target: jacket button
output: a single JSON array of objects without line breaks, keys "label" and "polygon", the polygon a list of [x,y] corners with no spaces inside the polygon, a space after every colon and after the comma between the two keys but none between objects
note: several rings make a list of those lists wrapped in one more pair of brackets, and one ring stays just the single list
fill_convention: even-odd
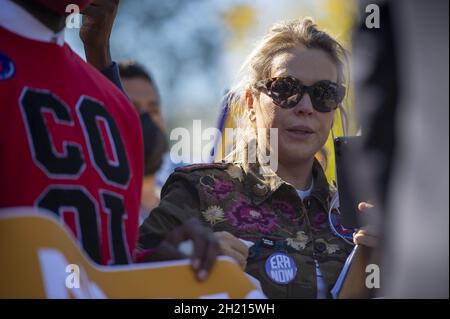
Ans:
[{"label": "jacket button", "polygon": [[315,251],[318,253],[323,253],[326,249],[327,248],[325,244],[321,242],[315,242],[314,245]]},{"label": "jacket button", "polygon": [[268,192],[268,187],[266,185],[262,184],[257,184],[253,186],[253,190],[254,194],[255,194],[260,197],[265,196]]}]

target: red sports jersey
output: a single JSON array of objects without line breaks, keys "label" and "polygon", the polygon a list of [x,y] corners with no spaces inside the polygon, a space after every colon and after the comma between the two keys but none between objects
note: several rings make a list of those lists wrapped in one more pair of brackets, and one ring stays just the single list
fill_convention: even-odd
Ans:
[{"label": "red sports jersey", "polygon": [[33,206],[46,209],[55,214],[68,225],[93,260],[103,264],[122,264],[130,262],[137,241],[138,219],[143,173],[143,146],[140,122],[137,114],[125,95],[100,73],[85,62],[66,45],[60,46],[55,44],[27,39],[0,27],[0,207]]}]

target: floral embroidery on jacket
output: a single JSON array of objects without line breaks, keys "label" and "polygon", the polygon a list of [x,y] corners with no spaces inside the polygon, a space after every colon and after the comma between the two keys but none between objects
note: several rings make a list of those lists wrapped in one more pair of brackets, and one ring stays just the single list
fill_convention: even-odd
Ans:
[{"label": "floral embroidery on jacket", "polygon": [[282,200],[281,200],[276,199],[272,200],[272,206],[273,210],[278,211],[290,219],[290,220],[294,220],[297,216],[296,210],[294,208],[291,204],[287,202]]},{"label": "floral embroidery on jacket", "polygon": [[222,208],[218,206],[214,205],[209,207],[206,210],[201,213],[207,222],[208,222],[212,225],[216,225],[214,224],[224,221],[224,213]]},{"label": "floral embroidery on jacket", "polygon": [[261,205],[257,206],[250,203],[243,197],[240,197],[229,209],[225,214],[226,218],[230,224],[242,231],[252,232],[253,231],[265,234],[272,233],[276,228],[276,217],[272,211],[265,205]]},{"label": "floral embroidery on jacket", "polygon": [[287,238],[286,241],[287,245],[288,245],[297,250],[300,250],[305,249],[307,244],[309,240],[309,238],[304,231],[297,231],[296,236],[296,237]]},{"label": "floral embroidery on jacket", "polygon": [[233,182],[226,180],[220,180],[212,176],[208,175],[204,176],[200,179],[200,184],[203,185],[208,195],[212,196],[216,200],[223,201],[233,190]]},{"label": "floral embroidery on jacket", "polygon": [[322,212],[318,212],[314,214],[313,221],[313,227],[317,230],[322,230],[328,227],[328,217],[326,213]]}]

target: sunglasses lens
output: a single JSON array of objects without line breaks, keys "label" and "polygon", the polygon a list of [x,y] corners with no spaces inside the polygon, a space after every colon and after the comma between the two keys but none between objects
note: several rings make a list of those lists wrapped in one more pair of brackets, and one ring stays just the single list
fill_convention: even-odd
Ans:
[{"label": "sunglasses lens", "polygon": [[314,108],[319,112],[329,112],[337,108],[337,107],[342,101],[345,95],[345,87],[330,81],[320,81],[310,87],[302,86],[299,81],[292,77],[278,77],[270,80],[264,84],[270,97],[277,106],[287,109],[295,107],[299,102],[303,96],[306,90],[310,97]]},{"label": "sunglasses lens", "polygon": [[338,91],[341,90],[346,90],[342,87],[337,87],[334,83],[319,82],[312,87],[310,91],[311,99],[314,106],[317,111],[322,112],[329,112],[337,108],[338,104],[342,101],[344,95]]},{"label": "sunglasses lens", "polygon": [[293,108],[299,101],[301,97],[297,89],[298,86],[299,85],[292,80],[288,78],[284,78],[280,79],[276,79],[270,84],[269,91],[272,98],[275,104],[283,108]]}]

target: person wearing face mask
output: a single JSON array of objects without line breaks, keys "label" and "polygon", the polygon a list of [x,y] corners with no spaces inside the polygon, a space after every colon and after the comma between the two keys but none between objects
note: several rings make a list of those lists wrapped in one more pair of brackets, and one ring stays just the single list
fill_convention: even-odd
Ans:
[{"label": "person wearing face mask", "polygon": [[[111,64],[98,48],[108,41],[119,0],[0,0],[0,141],[0,213],[14,207],[33,207],[47,212],[69,228],[92,261],[101,264],[126,264],[139,261],[186,258],[178,249],[180,242],[190,239],[194,241],[193,266],[198,279],[205,279],[218,253],[218,244],[211,232],[194,219],[190,219],[172,231],[154,250],[137,250],[138,223],[144,167],[144,146],[139,116],[126,96],[96,69],[110,68]],[[85,45],[86,55],[92,65],[86,64],[64,41],[64,30],[66,19],[66,6],[76,4],[85,15],[80,35]]]},{"label": "person wearing face mask", "polygon": [[141,212],[141,221],[146,218],[149,212],[159,204],[159,194],[160,190],[156,183],[156,173],[161,168],[165,154],[168,150],[168,145],[167,138],[165,134],[166,130],[161,111],[160,97],[153,79],[143,66],[134,61],[120,61],[119,66],[120,76],[123,87],[136,109],[140,116],[143,134],[144,144],[144,180],[142,189]]}]

